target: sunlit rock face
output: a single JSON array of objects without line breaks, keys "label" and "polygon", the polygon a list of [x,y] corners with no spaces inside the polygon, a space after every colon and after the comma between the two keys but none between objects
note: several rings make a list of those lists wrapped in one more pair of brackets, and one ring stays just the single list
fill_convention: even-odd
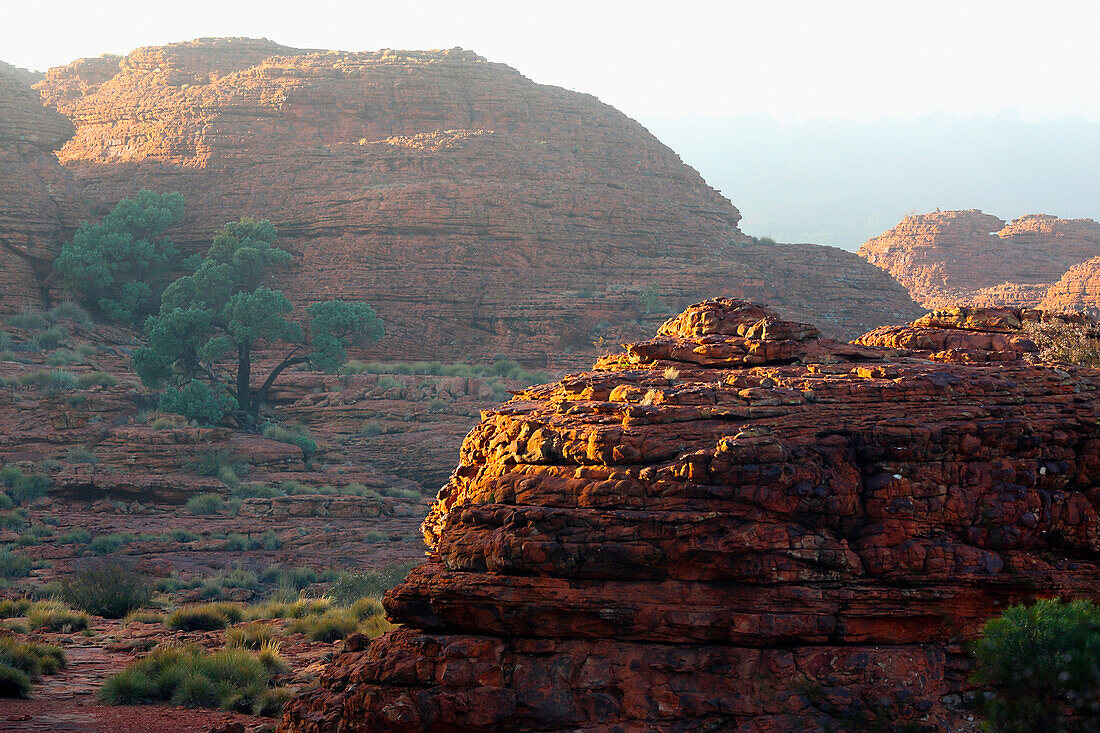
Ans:
[{"label": "sunlit rock face", "polygon": [[907,217],[895,227],[860,246],[859,255],[894,275],[923,306],[937,308],[954,305],[1035,307],[1041,304],[1056,309],[1062,306],[1043,301],[1047,289],[1074,265],[1100,255],[1100,224],[1090,219],[1062,219],[1048,215],[1026,215],[1006,224],[1002,219],[976,210],[938,212]]},{"label": "sunlit rock face", "polygon": [[[872,730],[877,719],[946,733],[975,725],[964,705],[969,667],[965,644],[986,619],[1012,602],[1052,595],[1099,596],[1097,484],[1100,479],[1100,371],[1034,365],[1021,358],[984,359],[990,345],[972,337],[973,361],[938,362],[917,351],[825,340],[810,324],[788,322],[755,303],[721,299],[696,304],[663,325],[655,337],[600,359],[592,370],[525,391],[483,418],[463,444],[458,466],[423,525],[429,556],[385,598],[388,614],[403,627],[372,642],[354,636],[326,669],[319,686],[289,704],[282,731],[731,731]],[[973,334],[1017,331],[1021,312],[961,310],[931,315],[921,328]]]},{"label": "sunlit rock face", "polygon": [[467,51],[312,52],[252,39],[207,39],[74,63],[51,71],[38,88],[51,105],[73,119],[77,133],[59,154],[99,211],[143,187],[185,194],[188,219],[174,235],[188,249],[200,248],[217,226],[246,214],[271,218],[286,246],[301,255],[298,268],[281,283],[301,302],[341,297],[368,300],[380,311],[388,330],[376,352],[392,357],[455,360],[509,355],[536,366],[591,363],[593,342],[611,345],[644,337],[671,312],[712,293],[767,299],[790,318],[815,321],[828,333],[849,338],[879,324],[911,319],[921,312],[893,278],[843,250],[809,245],[760,245],[738,231],[739,211],[640,125],[591,96],[531,82],[516,71]]},{"label": "sunlit rock face", "polygon": [[42,98],[28,85],[37,78],[30,72],[0,62],[0,294],[0,315],[42,305],[50,287],[50,264],[60,249],[61,244],[85,214],[79,190],[68,173],[61,168],[54,154],[72,134],[72,126],[67,118],[43,106]]}]

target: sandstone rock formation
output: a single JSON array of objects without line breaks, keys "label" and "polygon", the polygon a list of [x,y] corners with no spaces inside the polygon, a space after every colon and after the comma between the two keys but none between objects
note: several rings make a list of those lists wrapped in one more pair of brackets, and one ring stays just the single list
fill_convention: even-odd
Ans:
[{"label": "sandstone rock formation", "polygon": [[[594,370],[526,391],[485,417],[464,443],[459,465],[423,526],[431,556],[385,599],[388,612],[403,627],[371,643],[354,637],[326,671],[320,687],[291,702],[281,728],[284,732],[729,730],[744,733],[814,730],[873,730],[877,721],[935,731],[977,730],[965,703],[969,665],[964,645],[983,621],[1013,601],[1056,594],[1097,596],[1097,478],[1100,474],[1100,372],[1032,365],[1022,360],[949,365],[874,346],[841,344],[817,338],[814,327],[783,321],[757,305],[718,299],[696,305],[664,325],[656,338],[600,360]],[[977,326],[979,313],[954,314]],[[947,330],[950,315],[928,320]]]},{"label": "sandstone rock formation", "polygon": [[861,246],[858,254],[895,276],[921,304],[931,309],[962,303],[978,306],[1037,306],[1043,299],[1048,287],[1076,264],[1100,255],[1100,224],[1090,219],[1067,220],[1048,215],[1027,215],[1009,223],[977,210],[928,213],[907,217],[895,227]]},{"label": "sandstone rock formation", "polygon": [[1100,313],[1100,257],[1094,257],[1072,267],[1063,274],[1061,278],[1047,289],[1041,304],[1042,308],[1052,310],[1082,311],[1094,314]]},{"label": "sandstone rock formation", "polygon": [[759,245],[738,231],[738,211],[641,126],[590,96],[533,83],[514,70],[464,51],[348,53],[306,51],[251,39],[207,39],[81,62],[52,70],[38,88],[49,103],[73,119],[77,132],[60,154],[99,211],[142,187],[185,194],[188,218],[173,238],[189,248],[200,248],[218,225],[246,214],[270,217],[288,247],[301,255],[299,268],[282,283],[302,303],[339,296],[371,301],[387,323],[387,335],[376,351],[391,357],[463,360],[506,354],[542,368],[589,359],[593,341],[644,337],[668,312],[713,293],[768,299],[791,318],[816,320],[828,333],[850,338],[877,324],[914,318],[920,312],[894,280],[847,252],[804,245]]},{"label": "sandstone rock formation", "polygon": [[1029,324],[1058,323],[1095,329],[1095,322],[1080,312],[1048,311],[1024,308],[955,306],[934,311],[909,324],[880,327],[861,336],[855,343],[870,346],[882,346],[940,361],[1009,361],[1036,355],[1039,351],[1028,331]]},{"label": "sandstone rock formation", "polygon": [[54,153],[73,133],[69,119],[44,107],[39,95],[27,84],[35,78],[31,73],[3,63],[0,67],[0,293],[0,314],[15,312],[30,306],[42,305],[44,281],[49,277],[50,265],[62,242],[84,215],[81,194],[69,175],[59,165]]}]

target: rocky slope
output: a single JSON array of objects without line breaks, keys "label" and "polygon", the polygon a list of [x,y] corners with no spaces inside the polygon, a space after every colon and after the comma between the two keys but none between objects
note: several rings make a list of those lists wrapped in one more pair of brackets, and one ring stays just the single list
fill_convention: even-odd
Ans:
[{"label": "rocky slope", "polygon": [[[527,390],[485,417],[464,443],[458,467],[423,526],[431,556],[387,596],[387,610],[403,627],[369,644],[354,636],[322,677],[322,686],[291,703],[282,731],[731,730],[748,733],[796,730],[871,730],[882,724],[917,730],[970,731],[978,726],[966,706],[969,664],[964,645],[983,621],[1010,602],[1047,595],[1097,595],[1098,516],[1094,488],[1100,467],[1100,372],[1035,365],[1020,359],[947,363],[872,344],[844,344],[819,338],[815,327],[781,320],[759,305],[716,299],[692,307],[662,327],[658,336],[600,360],[593,371]],[[966,311],[930,319],[928,328],[1007,333],[1013,314]]]},{"label": "rocky slope", "polygon": [[593,343],[643,337],[672,310],[712,293],[767,298],[791,318],[816,318],[831,334],[854,336],[873,326],[920,314],[895,281],[847,252],[796,245],[758,245],[737,230],[738,211],[641,126],[590,96],[533,83],[514,70],[464,51],[349,53],[311,52],[251,39],[207,39],[90,60],[51,70],[38,88],[50,104],[73,119],[77,132],[59,155],[100,211],[142,187],[184,193],[189,216],[174,238],[190,248],[200,248],[219,224],[246,214],[272,218],[288,247],[301,255],[299,268],[282,283],[302,301],[353,296],[375,304],[388,326],[378,352],[401,358],[482,359],[504,353],[541,368],[589,362]]},{"label": "rocky slope", "polygon": [[1095,314],[1100,312],[1100,257],[1094,257],[1072,267],[1063,274],[1061,278],[1047,289],[1041,304],[1043,309],[1081,311]]},{"label": "rocky slope", "polygon": [[60,167],[54,153],[72,135],[72,125],[64,116],[44,107],[39,95],[27,84],[35,79],[33,73],[0,63],[0,293],[0,314],[10,313],[42,304],[42,288],[61,243],[85,215],[80,191],[67,172]]},{"label": "rocky slope", "polygon": [[928,213],[907,217],[895,227],[861,246],[859,254],[870,262],[893,274],[910,292],[917,301],[931,309],[962,303],[978,306],[1036,306],[1043,300],[1048,287],[1076,264],[1100,255],[1100,224],[1090,219],[1067,220],[1047,215],[1027,215],[1009,223],[977,210]]}]

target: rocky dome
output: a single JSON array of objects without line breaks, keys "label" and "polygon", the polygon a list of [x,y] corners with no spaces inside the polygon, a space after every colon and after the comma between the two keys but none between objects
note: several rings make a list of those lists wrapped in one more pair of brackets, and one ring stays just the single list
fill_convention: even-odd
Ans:
[{"label": "rocky dome", "polygon": [[33,74],[6,64],[0,64],[0,293],[0,313],[11,313],[41,303],[41,289],[62,241],[75,227],[84,213],[80,192],[68,173],[62,170],[53,151],[61,147],[73,132],[70,121],[55,111],[44,107],[41,98],[27,83],[35,78]]},{"label": "rocky dome", "polygon": [[894,279],[843,250],[803,245],[760,245],[737,230],[739,211],[640,125],[591,96],[531,82],[513,69],[462,50],[355,53],[307,51],[253,39],[205,39],[136,51],[124,57],[86,59],[51,71],[37,87],[48,102],[75,121],[76,133],[59,154],[99,211],[141,188],[184,193],[188,217],[173,239],[194,250],[221,224],[247,214],[271,218],[300,264],[282,283],[300,302],[349,296],[373,303],[387,324],[387,336],[377,350],[392,357],[458,359],[506,354],[545,366],[595,342],[644,337],[665,313],[712,293],[771,300],[787,317],[816,320],[828,334],[852,337],[877,324],[914,318],[920,311]]},{"label": "rocky dome", "polygon": [[[288,704],[282,732],[732,730],[748,733],[820,729],[870,730],[881,719],[944,732],[977,730],[965,703],[970,668],[965,642],[1005,604],[1043,596],[1097,596],[1098,502],[1093,488],[1100,473],[1100,371],[1033,365],[1021,359],[943,363],[881,346],[833,342],[756,304],[724,299],[698,303],[664,325],[655,338],[599,360],[592,371],[526,390],[484,418],[463,444],[459,464],[423,526],[430,556],[384,600],[389,615],[403,626],[372,642],[353,636],[325,671],[319,686]],[[1011,331],[1009,316],[961,312],[929,318],[929,327],[974,333],[979,326]]]},{"label": "rocky dome", "polygon": [[1100,257],[1094,257],[1072,267],[1063,274],[1061,278],[1046,290],[1041,306],[1046,309],[1057,310],[1083,311],[1095,314],[1100,312]]},{"label": "rocky dome", "polygon": [[936,308],[964,303],[977,306],[1037,306],[1044,298],[1047,288],[1075,264],[1100,255],[1100,224],[1090,219],[1062,219],[1048,215],[1026,215],[1006,224],[1003,220],[977,210],[934,212],[907,217],[895,227],[862,245],[858,253],[870,262],[893,274],[923,306]]}]

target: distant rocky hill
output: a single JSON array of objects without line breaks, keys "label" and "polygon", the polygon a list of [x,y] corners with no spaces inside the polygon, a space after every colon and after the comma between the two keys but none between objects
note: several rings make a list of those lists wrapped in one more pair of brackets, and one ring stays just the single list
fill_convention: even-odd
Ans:
[{"label": "distant rocky hill", "polygon": [[349,296],[374,303],[388,326],[377,353],[403,358],[485,359],[501,353],[541,367],[567,366],[596,345],[641,337],[673,310],[712,294],[768,299],[789,317],[815,320],[833,335],[852,337],[876,325],[913,318],[921,312],[895,281],[848,252],[802,245],[758,243],[739,231],[739,211],[644,128],[594,97],[532,82],[513,69],[462,50],[359,53],[313,52],[253,39],[206,39],[82,61],[51,70],[37,88],[49,104],[72,119],[77,132],[58,154],[98,213],[142,187],[185,194],[188,215],[174,238],[190,249],[200,248],[220,224],[247,214],[270,218],[280,230],[284,246],[300,254],[297,269],[281,283],[301,302]]},{"label": "distant rocky hill", "polygon": [[1067,272],[1084,261],[1100,256],[1100,223],[1090,219],[1064,219],[1042,214],[1023,216],[1009,223],[979,210],[963,210],[909,216],[892,229],[863,244],[858,254],[895,276],[921,304],[932,309],[962,303],[978,306],[1042,306],[1046,308],[1094,309],[1100,305],[1095,288],[1083,284],[1083,271]]}]

